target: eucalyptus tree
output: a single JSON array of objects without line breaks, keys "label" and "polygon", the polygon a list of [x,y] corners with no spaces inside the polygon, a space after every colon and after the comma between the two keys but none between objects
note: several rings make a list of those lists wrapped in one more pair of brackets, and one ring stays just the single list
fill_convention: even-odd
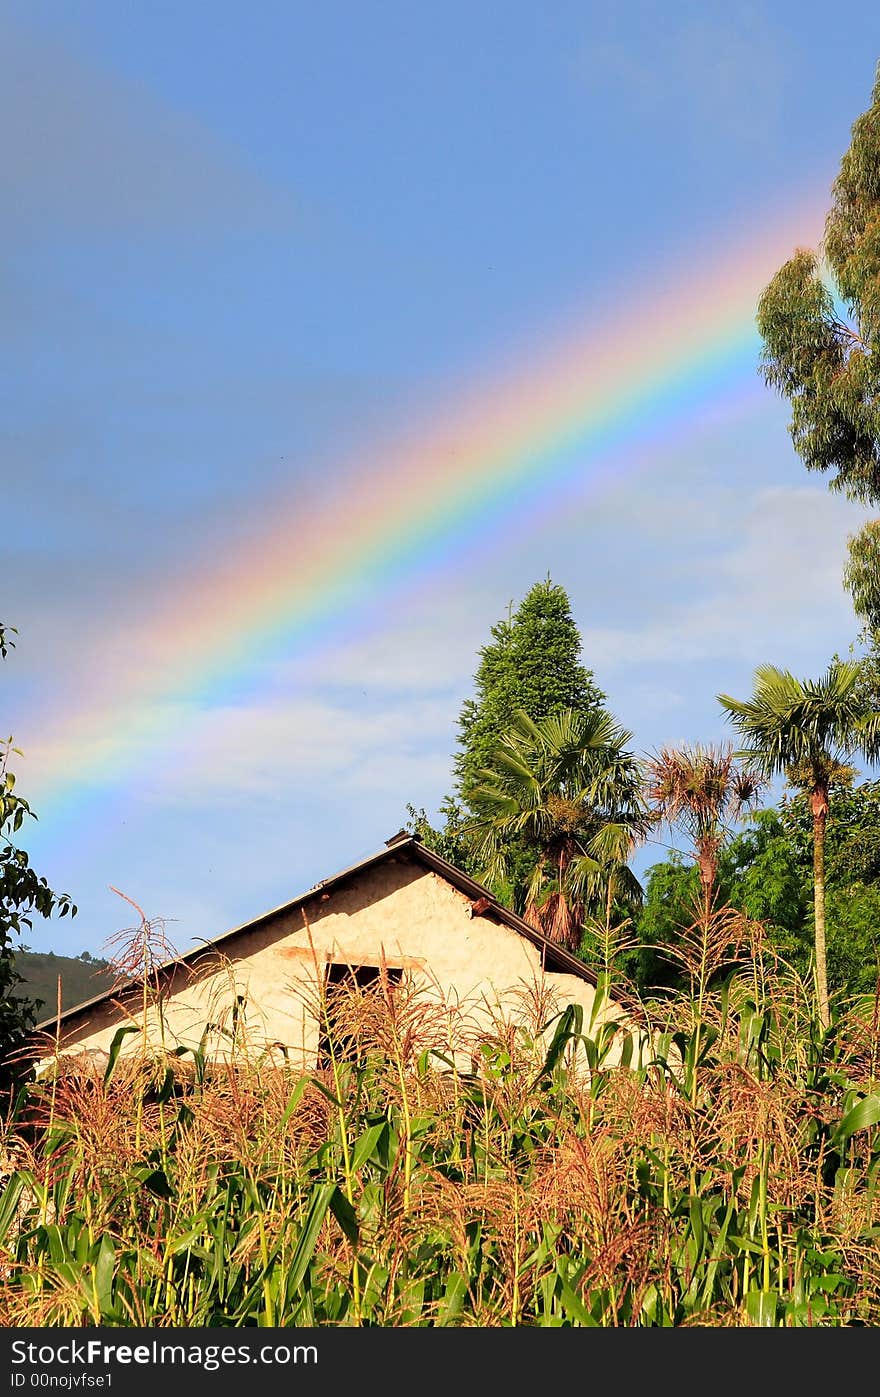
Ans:
[{"label": "eucalyptus tree", "polygon": [[794,786],[808,794],[812,819],[815,963],[820,1019],[826,1028],[830,1021],[827,968],[825,894],[825,851],[827,819],[833,786],[850,783],[852,776],[851,758],[861,756],[873,761],[880,751],[880,713],[866,710],[858,663],[834,660],[819,680],[802,680],[772,665],[761,666],[755,671],[753,697],[744,701],[722,694],[717,697],[744,743],[740,756],[755,764],[767,777],[784,774]]},{"label": "eucalyptus tree", "polygon": [[[757,321],[763,344],[762,368],[766,382],[788,399],[791,409],[790,431],[793,443],[808,469],[830,473],[831,486],[868,505],[880,504],[880,197],[880,67],[869,107],[854,123],[850,143],[833,186],[822,254],[800,248],[777,272],[760,298]],[[850,541],[851,559],[846,575],[859,614],[875,632],[880,626],[880,585],[876,579],[880,550],[878,521],[873,521]]]},{"label": "eucalyptus tree", "polygon": [[642,890],[624,859],[645,833],[648,825],[638,762],[628,747],[633,736],[604,711],[579,712],[569,708],[536,720],[520,709],[471,790],[472,820],[467,829],[479,875],[497,894],[510,900],[514,858],[523,850],[528,860],[528,877],[521,910],[530,923],[570,950],[579,950],[586,914],[609,893],[624,901],[638,900]]},{"label": "eucalyptus tree", "polygon": [[880,518],[868,522],[849,541],[849,558],[844,571],[844,581],[850,592],[856,614],[863,620],[876,645],[876,637],[880,636]]}]

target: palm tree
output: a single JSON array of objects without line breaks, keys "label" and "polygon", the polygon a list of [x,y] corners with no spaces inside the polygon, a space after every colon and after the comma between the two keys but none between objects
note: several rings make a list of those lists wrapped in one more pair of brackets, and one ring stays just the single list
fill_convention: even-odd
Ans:
[{"label": "palm tree", "polygon": [[756,763],[768,777],[784,773],[793,784],[809,794],[812,817],[814,896],[815,960],[820,1019],[825,1028],[830,1022],[827,976],[824,860],[826,827],[831,789],[847,771],[845,762],[859,754],[873,762],[880,751],[880,714],[866,711],[860,688],[860,667],[857,663],[834,660],[820,680],[799,680],[789,672],[767,664],[756,669],[753,697],[743,702],[722,694],[717,698],[746,744],[741,755]]},{"label": "palm tree", "polygon": [[655,819],[670,826],[678,826],[690,839],[698,866],[702,898],[701,915],[708,920],[713,905],[719,855],[731,826],[752,805],[765,782],[759,771],[752,766],[737,766],[731,747],[694,744],[675,748],[663,748],[645,763],[648,801]]},{"label": "palm tree", "polygon": [[550,938],[574,951],[579,950],[586,911],[613,877],[617,896],[631,901],[641,896],[641,887],[621,859],[647,831],[647,816],[640,792],[640,772],[634,755],[626,749],[633,735],[618,726],[609,714],[565,709],[535,721],[520,709],[470,796],[476,816],[468,832],[484,881],[503,897],[510,892],[512,851],[525,846],[530,864],[524,918]]}]

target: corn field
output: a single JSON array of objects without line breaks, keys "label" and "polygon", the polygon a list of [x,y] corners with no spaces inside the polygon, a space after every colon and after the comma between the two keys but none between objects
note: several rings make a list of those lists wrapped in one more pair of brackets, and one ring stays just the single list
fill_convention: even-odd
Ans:
[{"label": "corn field", "polygon": [[3,1325],[226,1326],[866,1326],[880,1322],[878,1019],[877,999],[850,1006],[823,1032],[806,986],[757,950],[726,968],[706,954],[705,937],[688,994],[669,1002],[635,1005],[624,1024],[586,1023],[574,1005],[546,1019],[547,1005],[534,994],[519,1021],[473,1039],[469,1071],[447,1052],[450,1011],[405,982],[393,992],[350,992],[345,1055],[333,1050],[340,1024],[328,1021],[328,1061],[307,1075],[239,1043],[221,1061],[197,1052],[127,1052],[124,1031],[104,1064],[59,1061],[21,1090],[2,1127],[0,1211],[0,1321]]}]

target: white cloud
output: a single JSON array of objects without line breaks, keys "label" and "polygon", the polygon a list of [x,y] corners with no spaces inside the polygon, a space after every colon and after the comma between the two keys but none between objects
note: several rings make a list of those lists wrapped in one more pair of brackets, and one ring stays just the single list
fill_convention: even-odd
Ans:
[{"label": "white cloud", "polygon": [[283,792],[313,793],[318,801],[359,793],[378,797],[412,791],[443,778],[449,765],[447,748],[451,745],[449,706],[431,699],[386,704],[380,711],[365,711],[312,697],[213,709],[202,715],[190,733],[186,755],[177,750],[149,782],[159,799],[176,798],[191,803],[213,803],[218,792],[233,792],[240,800],[269,799]]},{"label": "white cloud", "polygon": [[427,693],[448,694],[468,685],[476,667],[478,650],[488,637],[488,629],[505,607],[470,594],[467,589],[452,585],[404,599],[390,597],[380,613],[375,613],[365,631],[341,639],[316,655],[308,655],[282,664],[276,671],[278,682],[295,689],[304,684],[352,691],[354,695]]},{"label": "white cloud", "polygon": [[[208,709],[186,724],[186,745],[178,744],[149,782],[155,800],[212,802],[222,790],[244,801],[271,800],[286,792],[311,793],[317,803],[414,798],[447,786],[458,710],[488,628],[482,624],[487,579],[480,579],[480,603],[463,588],[436,595],[422,608],[417,599],[374,635],[343,641],[316,660],[289,665],[275,676],[282,685],[275,697]],[[701,526],[691,531],[692,550],[685,548],[675,590],[661,598],[650,584],[663,553],[664,528],[679,539],[681,519],[676,502],[668,500],[663,525],[650,497],[635,484],[617,501],[639,543],[638,499],[654,543],[641,577],[630,578],[640,620],[635,623],[584,628],[584,652],[615,700],[631,713],[676,714],[676,723],[686,725],[693,698],[681,689],[681,666],[690,662],[757,663],[768,660],[808,672],[822,665],[855,627],[841,578],[846,536],[862,519],[862,511],[812,485],[763,487],[737,495],[724,487],[708,494]],[[625,614],[634,598],[625,596],[618,614]]]},{"label": "white cloud", "polygon": [[[683,566],[674,594],[665,594],[659,615],[656,592],[645,596],[644,620],[633,626],[589,627],[585,633],[585,646],[600,673],[616,674],[632,666],[652,663],[664,666],[682,661],[741,658],[755,665],[766,661],[795,666],[821,666],[857,629],[842,581],[847,536],[863,522],[864,510],[821,488],[776,486],[760,489],[737,500],[730,494],[726,531],[715,534],[713,547],[700,546],[688,560],[688,534],[678,536],[678,563]],[[646,569],[643,581],[647,588],[653,570]]]}]

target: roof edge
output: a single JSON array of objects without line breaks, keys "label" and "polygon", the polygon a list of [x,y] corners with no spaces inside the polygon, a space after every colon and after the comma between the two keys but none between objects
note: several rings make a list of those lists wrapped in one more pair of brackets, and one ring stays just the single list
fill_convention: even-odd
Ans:
[{"label": "roof edge", "polygon": [[[238,935],[254,930],[278,916],[294,911],[322,893],[384,861],[397,858],[403,854],[442,877],[473,901],[485,899],[488,904],[481,915],[492,915],[505,925],[521,934],[542,952],[542,962],[546,968],[548,959],[553,961],[557,969],[577,976],[596,987],[597,975],[591,968],[557,943],[552,941],[518,915],[502,905],[491,891],[437,853],[427,848],[418,836],[409,833],[405,839],[399,835],[383,847],[359,861],[320,881],[294,898],[210,939],[201,942],[157,967],[157,975],[171,975],[178,966],[185,965]],[[127,992],[122,988],[108,990],[36,1024],[34,1032],[46,1032],[103,1003],[112,1002]]]}]

